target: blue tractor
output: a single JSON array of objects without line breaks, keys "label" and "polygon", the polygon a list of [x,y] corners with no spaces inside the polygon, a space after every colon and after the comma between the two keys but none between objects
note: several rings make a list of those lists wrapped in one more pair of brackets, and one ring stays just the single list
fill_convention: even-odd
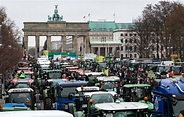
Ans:
[{"label": "blue tractor", "polygon": [[178,116],[184,109],[184,78],[181,78],[177,77],[179,78],[175,78],[159,79],[155,79],[153,85],[153,91],[152,89],[153,97],[154,109],[162,115],[162,117],[178,117]]},{"label": "blue tractor", "polygon": [[64,110],[69,112],[73,114],[73,112],[71,112],[73,107],[72,107],[75,102],[76,106],[81,104],[79,103],[82,102],[82,99],[80,102],[80,99],[78,98],[76,98],[76,88],[82,86],[86,86],[87,84],[87,82],[85,81],[77,81],[73,80],[75,81],[62,81],[57,83],[56,86],[56,104],[55,109],[58,110]]}]

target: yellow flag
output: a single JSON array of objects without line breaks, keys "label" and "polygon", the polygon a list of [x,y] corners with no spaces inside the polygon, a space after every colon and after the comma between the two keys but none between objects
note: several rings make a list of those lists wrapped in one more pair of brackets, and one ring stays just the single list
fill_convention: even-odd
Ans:
[{"label": "yellow flag", "polygon": [[45,57],[46,56],[48,56],[49,51],[48,50],[44,50]]}]

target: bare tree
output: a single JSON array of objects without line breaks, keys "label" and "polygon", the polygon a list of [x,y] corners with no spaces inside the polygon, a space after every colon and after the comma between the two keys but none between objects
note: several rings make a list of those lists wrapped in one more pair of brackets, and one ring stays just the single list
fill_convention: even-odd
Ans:
[{"label": "bare tree", "polygon": [[170,35],[168,31],[169,30],[168,28],[170,27],[166,27],[166,20],[171,14],[179,3],[173,2],[161,1],[154,5],[148,4],[143,11],[142,16],[135,20],[135,29],[138,34],[139,34],[140,38],[138,45],[139,49],[139,53],[145,53],[145,47],[147,50],[148,54],[151,54],[151,50],[156,49],[157,56],[155,57],[158,59],[160,58],[159,54],[160,52],[162,56],[160,57],[163,57],[163,50],[167,50],[169,39],[170,38],[169,35]]},{"label": "bare tree", "polygon": [[169,34],[169,38],[170,40],[168,48],[169,46],[169,53],[171,54],[173,54],[171,53],[176,54],[182,58],[184,57],[184,40],[183,42],[184,36],[184,6],[181,4],[177,4],[179,5],[176,5],[174,10],[172,11],[170,17],[169,15],[167,19],[166,20],[167,34]]},{"label": "bare tree", "polygon": [[19,36],[15,35],[14,31],[15,25],[13,21],[12,21],[8,18],[7,17],[4,6],[3,8],[0,8],[0,24],[2,24],[2,28],[1,32],[2,36],[2,45],[0,47],[0,73],[2,73],[2,74],[6,73],[6,71],[10,69],[18,63],[22,57],[22,50],[21,46],[17,44],[16,40],[18,37]]}]

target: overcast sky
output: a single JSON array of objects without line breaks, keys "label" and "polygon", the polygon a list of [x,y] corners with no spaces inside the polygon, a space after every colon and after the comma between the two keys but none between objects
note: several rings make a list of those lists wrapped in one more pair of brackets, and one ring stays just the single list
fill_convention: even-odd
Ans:
[{"label": "overcast sky", "polygon": [[[60,15],[63,15],[63,20],[70,22],[75,21],[82,22],[80,21],[85,21],[89,20],[88,14],[90,14],[90,20],[92,21],[96,21],[100,19],[105,19],[108,21],[113,21],[114,19],[113,14],[115,14],[115,20],[116,22],[127,23],[131,23],[133,19],[135,19],[142,14],[142,12],[144,8],[147,4],[156,4],[160,1],[158,0],[0,0],[0,6],[2,6],[6,8],[6,12],[9,18],[15,21],[15,23],[21,30],[23,27],[23,22],[46,22],[48,17],[48,15],[53,15],[55,5],[58,5],[58,11]],[[169,1],[179,1],[184,4],[184,0],[166,0]],[[86,15],[86,19],[82,18]]]}]

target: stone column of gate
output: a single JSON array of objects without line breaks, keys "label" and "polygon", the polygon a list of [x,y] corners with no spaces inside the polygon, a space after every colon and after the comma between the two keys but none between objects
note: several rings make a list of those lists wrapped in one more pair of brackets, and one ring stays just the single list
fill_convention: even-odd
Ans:
[{"label": "stone column of gate", "polygon": [[24,43],[24,46],[26,51],[26,55],[28,55],[28,36],[26,35],[24,35],[24,41],[23,39]]},{"label": "stone column of gate", "polygon": [[75,36],[72,36],[72,42],[73,52],[76,52],[77,56],[79,54],[78,51],[78,46],[77,39],[77,35],[73,35]]},{"label": "stone column of gate", "polygon": [[85,53],[90,53],[90,46],[89,43],[90,45],[90,40],[88,35],[86,36],[85,37]]},{"label": "stone column of gate", "polygon": [[98,47],[98,54],[97,52],[98,56],[100,56],[100,49],[102,48]]},{"label": "stone column of gate", "polygon": [[82,53],[84,56],[86,53],[86,36],[83,36],[83,42],[82,40],[83,45],[82,48],[83,46]]},{"label": "stone column of gate", "polygon": [[107,48],[108,49],[105,45],[105,55],[107,58],[108,54]]},{"label": "stone column of gate", "polygon": [[62,52],[66,52],[66,35],[61,36],[62,38]]},{"label": "stone column of gate", "polygon": [[51,35],[47,35],[47,49],[50,53],[51,40]]},{"label": "stone column of gate", "polygon": [[35,58],[38,58],[39,56],[39,44],[40,46],[39,41],[39,35],[36,35],[35,38]]}]

